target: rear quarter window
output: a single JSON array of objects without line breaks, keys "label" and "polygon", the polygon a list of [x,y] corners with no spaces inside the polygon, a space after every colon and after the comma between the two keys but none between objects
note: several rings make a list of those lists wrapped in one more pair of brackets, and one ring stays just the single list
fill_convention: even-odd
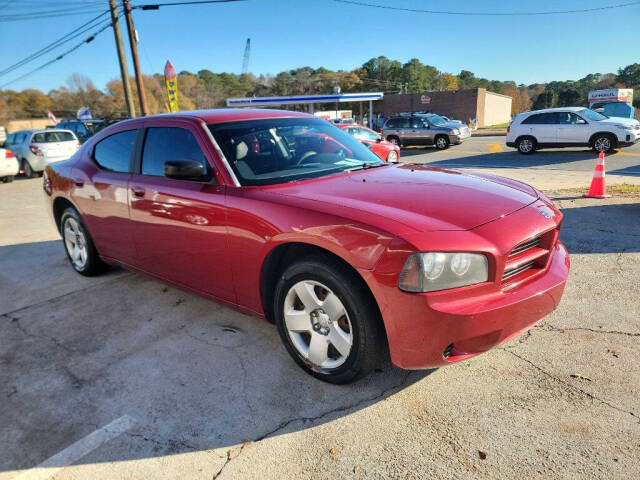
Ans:
[{"label": "rear quarter window", "polygon": [[65,132],[54,131],[50,132],[42,132],[34,134],[31,141],[34,143],[55,143],[60,142],[71,141],[75,140],[74,135],[70,132]]},{"label": "rear quarter window", "polygon": [[93,158],[100,168],[105,170],[114,172],[127,173],[130,171],[131,160],[137,136],[137,130],[130,130],[118,133],[110,136],[97,143],[94,149]]}]

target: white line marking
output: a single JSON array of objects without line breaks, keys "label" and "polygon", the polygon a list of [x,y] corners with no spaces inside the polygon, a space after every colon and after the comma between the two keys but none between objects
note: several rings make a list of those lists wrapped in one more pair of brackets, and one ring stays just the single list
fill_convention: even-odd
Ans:
[{"label": "white line marking", "polygon": [[124,415],[105,426],[89,434],[43,462],[37,466],[24,471],[14,478],[14,480],[45,480],[51,477],[61,470],[73,464],[103,444],[117,437],[126,431],[132,428],[136,424],[135,420],[127,415]]}]

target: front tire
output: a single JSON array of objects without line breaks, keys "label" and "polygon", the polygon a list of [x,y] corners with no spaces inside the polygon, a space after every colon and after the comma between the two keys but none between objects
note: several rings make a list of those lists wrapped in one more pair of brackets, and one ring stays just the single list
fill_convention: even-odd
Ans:
[{"label": "front tire", "polygon": [[294,263],[285,270],[277,285],[275,295],[275,318],[279,334],[288,352],[297,364],[309,374],[324,381],[336,384],[344,384],[366,375],[384,358],[387,351],[381,318],[370,293],[359,277],[341,264],[326,256],[315,256]]},{"label": "front tire", "polygon": [[535,152],[536,148],[536,140],[532,137],[526,136],[518,139],[516,146],[519,153],[526,155]]},{"label": "front tire", "polygon": [[60,230],[62,234],[64,247],[68,258],[75,271],[85,276],[96,276],[106,271],[108,267],[100,258],[88,231],[79,214],[74,208],[69,207],[63,213],[60,223]]},{"label": "front tire", "polygon": [[599,134],[593,138],[592,143],[592,147],[595,152],[601,152],[607,153],[611,152],[614,148],[614,141],[612,136],[604,134]]},{"label": "front tire", "polygon": [[14,178],[13,176],[7,176],[3,178],[3,182],[5,183],[9,183],[13,182]]},{"label": "front tire", "polygon": [[386,161],[390,163],[394,163],[398,162],[398,155],[396,151],[394,150],[393,150],[389,152],[387,156]]},{"label": "front tire", "polygon": [[388,141],[394,145],[395,145],[401,148],[399,137],[395,136],[391,135],[393,136],[389,136],[385,139]]},{"label": "front tire", "polygon": [[448,148],[450,144],[449,138],[448,137],[443,135],[440,135],[435,137],[434,143],[435,147],[439,150],[443,150]]}]

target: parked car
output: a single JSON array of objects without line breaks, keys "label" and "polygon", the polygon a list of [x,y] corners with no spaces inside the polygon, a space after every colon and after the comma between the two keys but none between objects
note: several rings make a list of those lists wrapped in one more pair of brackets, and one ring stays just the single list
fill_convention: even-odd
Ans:
[{"label": "parked car", "polygon": [[76,136],[81,143],[82,143],[97,132],[106,125],[105,121],[101,119],[93,119],[89,120],[67,120],[59,122],[55,128],[71,130]]},{"label": "parked car", "polygon": [[383,160],[389,162],[397,162],[400,157],[400,149],[397,145],[382,139],[381,135],[367,127],[355,125],[342,124],[337,126],[345,131],[367,146],[377,155]]},{"label": "parked car", "polygon": [[120,122],[96,134],[68,161],[48,165],[43,184],[50,201],[49,209],[63,238],[63,244],[72,267],[81,275],[97,275],[113,262],[274,322],[290,356],[308,373],[328,382],[345,383],[365,374],[389,356],[395,365],[407,369],[443,366],[477,355],[530,328],[558,306],[569,271],[569,254],[558,238],[562,215],[544,195],[528,185],[497,176],[383,162],[359,141],[320,118],[292,111],[225,109],[146,117]]},{"label": "parked car", "polygon": [[19,168],[18,162],[11,150],[4,148],[4,141],[0,145],[0,181],[4,183],[8,183],[13,181],[14,176],[18,174]]},{"label": "parked car", "polygon": [[587,146],[596,151],[608,152],[616,148],[632,145],[640,140],[640,124],[637,120],[621,118],[611,118],[589,109],[582,107],[564,107],[526,112],[516,116],[507,130],[506,145],[517,149],[521,154],[530,154],[539,149],[544,148]]},{"label": "parked car", "polygon": [[29,178],[36,176],[44,170],[47,164],[68,159],[79,149],[80,143],[74,133],[68,130],[56,129],[45,129],[43,130],[26,130],[13,133],[7,137],[5,144],[17,158],[22,172]]},{"label": "parked car", "polygon": [[471,136],[471,132],[467,126],[456,122],[448,122],[438,115],[434,114],[418,114],[410,116],[403,115],[391,117],[386,121],[381,131],[382,136],[388,141],[399,146],[416,145],[433,145],[438,149],[445,149],[454,144],[460,144],[466,140]]}]

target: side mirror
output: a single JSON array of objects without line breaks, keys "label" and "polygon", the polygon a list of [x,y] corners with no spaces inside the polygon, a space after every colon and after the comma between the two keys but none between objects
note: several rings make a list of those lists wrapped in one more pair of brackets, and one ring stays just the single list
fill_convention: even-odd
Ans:
[{"label": "side mirror", "polygon": [[165,176],[169,178],[185,180],[202,180],[205,174],[204,167],[200,162],[192,160],[169,160],[164,163],[163,170]]},{"label": "side mirror", "polygon": [[378,143],[382,142],[382,139],[379,135],[376,140],[376,143]]}]

